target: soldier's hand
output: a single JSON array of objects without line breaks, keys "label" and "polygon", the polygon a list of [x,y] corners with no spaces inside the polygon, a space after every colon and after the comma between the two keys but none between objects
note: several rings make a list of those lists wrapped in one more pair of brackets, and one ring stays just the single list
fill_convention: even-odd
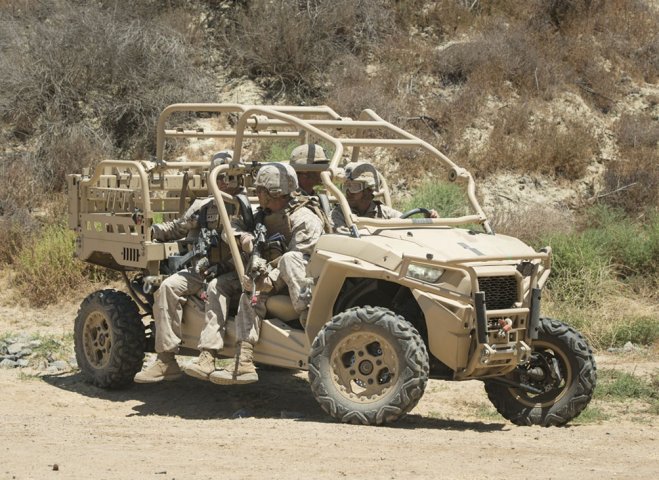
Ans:
[{"label": "soldier's hand", "polygon": [[259,275],[254,281],[249,275],[244,275],[241,282],[244,290],[250,292],[251,292],[255,282],[256,286],[256,290],[261,293],[267,293],[271,291],[274,287],[272,281],[268,275]]},{"label": "soldier's hand", "polygon": [[251,253],[253,250],[253,245],[254,239],[255,237],[250,233],[245,232],[240,234],[240,243],[242,250],[246,253]]}]

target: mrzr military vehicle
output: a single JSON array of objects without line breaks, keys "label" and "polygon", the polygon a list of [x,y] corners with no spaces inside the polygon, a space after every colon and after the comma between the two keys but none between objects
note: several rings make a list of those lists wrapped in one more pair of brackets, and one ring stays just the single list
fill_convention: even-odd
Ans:
[{"label": "mrzr military vehicle", "polygon": [[[372,424],[391,422],[406,414],[420,401],[429,378],[458,381],[479,380],[499,413],[517,425],[562,425],[579,415],[590,401],[596,383],[596,368],[591,349],[582,335],[563,322],[540,316],[541,294],[550,274],[552,253],[548,246],[537,251],[514,237],[495,234],[476,198],[474,178],[427,142],[365,110],[357,119],[342,117],[328,107],[261,106],[233,104],[178,104],[165,108],[158,121],[156,158],[146,161],[102,160],[93,172],[69,175],[70,208],[69,225],[77,233],[76,250],[79,260],[122,272],[127,293],[111,289],[95,292],[83,301],[75,322],[75,348],[80,369],[91,382],[106,389],[126,386],[141,368],[145,352],[153,351],[152,294],[143,292],[144,277],[171,274],[169,258],[184,256],[188,247],[180,242],[156,243],[151,236],[151,224],[178,217],[198,197],[213,195],[219,207],[223,229],[233,232],[226,206],[236,200],[218,189],[215,179],[224,172],[243,176],[253,205],[257,201],[250,183],[268,152],[267,142],[321,143],[332,156],[321,172],[323,204],[342,209],[350,233],[325,234],[319,239],[307,269],[314,282],[307,322],[303,329],[286,294],[270,297],[254,359],[262,365],[308,370],[311,391],[324,410],[339,421]],[[339,184],[344,163],[413,148],[426,164],[435,163],[427,175],[462,186],[469,205],[465,213],[453,218],[421,218],[413,216],[437,205],[423,205],[392,220],[358,217],[352,214]],[[203,300],[191,296],[184,305],[181,352],[195,355],[203,320]],[[177,150],[173,144],[190,140],[217,145],[197,162],[165,159]],[[211,152],[224,148],[234,149],[234,163],[209,169]],[[232,255],[239,275],[244,274],[244,263],[233,235],[227,235],[226,253]],[[230,313],[224,356],[233,356],[235,340]],[[386,205],[391,203],[387,181],[381,177],[379,196]],[[188,119],[202,115],[207,126],[202,128]],[[188,125],[174,124],[174,117]],[[400,168],[407,168],[401,155]]]}]

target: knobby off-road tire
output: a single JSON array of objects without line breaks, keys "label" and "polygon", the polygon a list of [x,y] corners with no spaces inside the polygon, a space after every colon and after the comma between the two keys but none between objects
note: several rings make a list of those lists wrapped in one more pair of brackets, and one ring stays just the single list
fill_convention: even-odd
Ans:
[{"label": "knobby off-road tire", "polygon": [[132,383],[134,375],[141,370],[144,357],[145,333],[139,310],[134,301],[125,293],[110,288],[91,294],[82,302],[75,321],[75,349],[77,362],[86,379],[96,386],[110,389],[123,387]]},{"label": "knobby off-road tire", "polygon": [[523,425],[559,426],[565,424],[579,415],[591,400],[596,383],[596,366],[592,351],[584,337],[574,329],[559,321],[548,318],[540,318],[538,339],[532,343],[532,359],[527,366],[520,366],[508,379],[542,389],[543,393],[535,394],[516,388],[489,381],[485,381],[485,389],[490,400],[500,414],[515,424]]},{"label": "knobby off-road tire", "polygon": [[423,395],[428,380],[429,366],[428,354],[424,342],[415,328],[402,317],[384,308],[366,306],[353,308],[337,315],[321,329],[313,343],[309,363],[309,376],[312,392],[324,411],[336,419],[343,422],[379,425],[395,421],[413,409]]}]

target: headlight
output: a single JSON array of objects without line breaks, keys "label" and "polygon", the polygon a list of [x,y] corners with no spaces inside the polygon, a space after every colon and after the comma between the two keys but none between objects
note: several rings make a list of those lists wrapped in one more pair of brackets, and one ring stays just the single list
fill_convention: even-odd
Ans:
[{"label": "headlight", "polygon": [[445,270],[441,268],[424,265],[410,264],[407,272],[406,276],[413,279],[428,283],[436,283],[443,274]]}]

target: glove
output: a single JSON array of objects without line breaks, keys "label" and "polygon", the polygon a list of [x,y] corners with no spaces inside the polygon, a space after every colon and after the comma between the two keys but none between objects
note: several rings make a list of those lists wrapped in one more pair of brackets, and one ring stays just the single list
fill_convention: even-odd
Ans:
[{"label": "glove", "polygon": [[251,253],[253,250],[253,246],[254,236],[250,233],[246,233],[246,232],[240,234],[240,243],[242,250],[246,253]]},{"label": "glove", "polygon": [[246,273],[252,274],[257,273],[261,275],[269,273],[270,268],[266,260],[260,257],[253,256],[250,261],[249,268],[249,272]]},{"label": "glove", "polygon": [[208,258],[206,257],[202,257],[204,258],[199,259],[195,265],[195,272],[199,275],[203,277],[205,277],[206,273],[206,271],[210,266],[210,262]]},{"label": "glove", "polygon": [[149,294],[156,290],[159,287],[163,280],[163,277],[160,275],[155,275],[153,276],[145,276],[143,282],[142,289],[145,294]]},{"label": "glove", "polygon": [[256,285],[256,290],[261,293],[266,293],[270,292],[274,288],[272,280],[270,279],[268,275],[259,275],[253,282],[252,278],[247,275],[244,275],[241,282],[244,290],[251,293],[255,281]]}]

